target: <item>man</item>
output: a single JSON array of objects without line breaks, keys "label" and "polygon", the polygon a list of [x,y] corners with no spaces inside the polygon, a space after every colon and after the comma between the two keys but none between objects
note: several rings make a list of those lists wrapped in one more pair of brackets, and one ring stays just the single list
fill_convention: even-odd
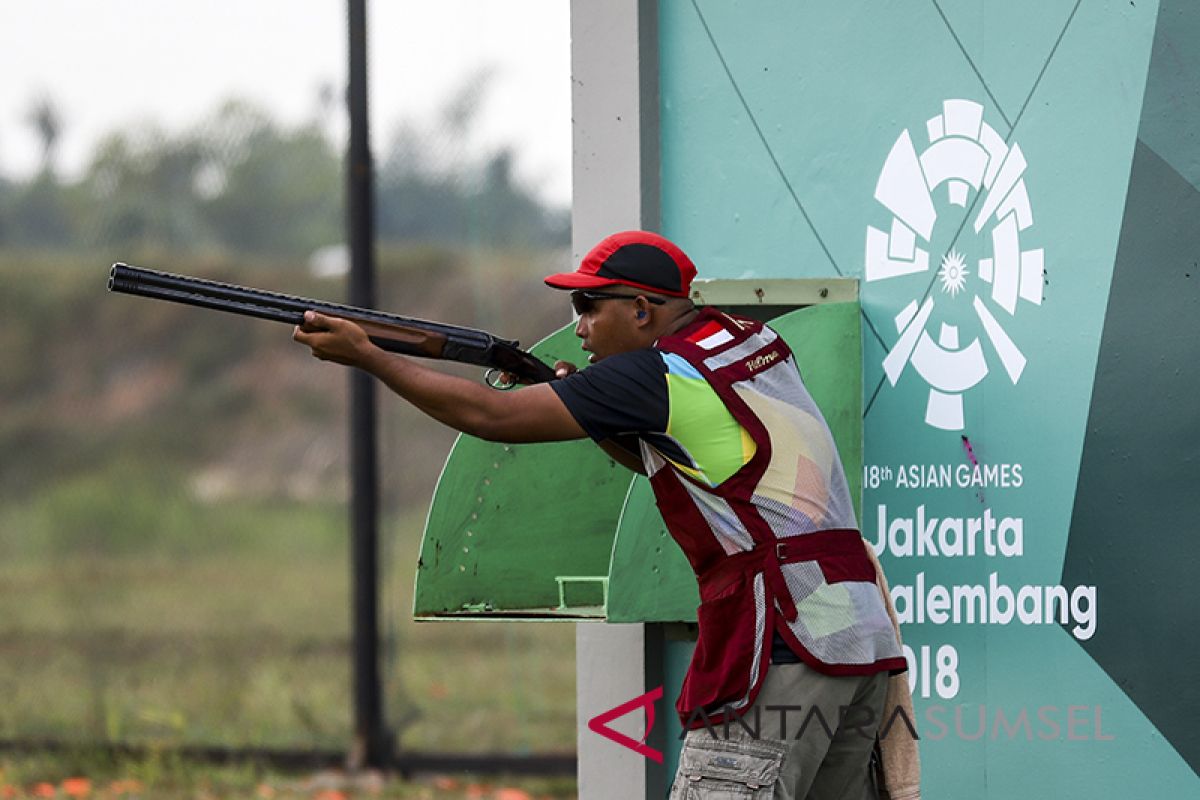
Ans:
[{"label": "man", "polygon": [[[688,732],[672,797],[707,797],[736,783],[763,791],[772,786],[776,800],[869,797],[868,762],[882,715],[889,673],[904,670],[905,662],[856,523],[843,470],[827,426],[801,381],[790,351],[774,331],[760,323],[693,306],[689,298],[696,267],[676,245],[656,234],[633,230],[608,237],[589,252],[577,271],[549,276],[546,284],[569,291],[578,319],[576,330],[593,365],[579,372],[564,362],[555,364],[560,380],[505,393],[432,370],[374,347],[356,324],[310,312],[293,336],[317,357],[365,369],[430,416],[460,431],[494,441],[525,442],[591,438],[627,466],[648,475],[665,522],[697,574],[700,591],[699,640],[676,707]],[[726,741],[711,735],[734,717],[762,727],[757,738],[735,722]]]}]

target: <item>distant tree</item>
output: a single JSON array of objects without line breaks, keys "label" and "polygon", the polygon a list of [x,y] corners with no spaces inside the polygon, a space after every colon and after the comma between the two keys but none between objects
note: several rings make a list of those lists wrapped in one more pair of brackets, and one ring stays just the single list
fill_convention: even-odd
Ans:
[{"label": "distant tree", "polygon": [[57,105],[49,96],[43,95],[33,101],[27,114],[27,119],[34,128],[42,147],[42,164],[41,168],[44,173],[52,173],[56,167],[57,147],[62,132],[63,124],[62,116]]},{"label": "distant tree", "polygon": [[450,170],[436,167],[428,146],[428,137],[411,125],[403,124],[397,130],[377,172],[376,187],[377,235],[386,241],[423,240],[459,242],[465,238],[467,205],[455,174]]},{"label": "distant tree", "polygon": [[234,250],[304,257],[319,247],[343,240],[343,185],[340,159],[315,123],[292,131],[283,131],[262,112],[243,103],[226,103],[206,133],[211,196],[204,203],[206,217],[223,243]]},{"label": "distant tree", "polygon": [[39,175],[13,192],[8,202],[0,205],[0,240],[9,245],[30,248],[68,249],[77,244],[76,229],[67,191],[54,177],[51,171],[43,170]]},{"label": "distant tree", "polygon": [[467,78],[441,110],[435,128],[421,129],[408,122],[399,126],[393,135],[377,174],[377,228],[380,239],[396,241],[410,239],[503,246],[557,246],[569,242],[569,217],[564,211],[549,209],[513,179],[517,153],[509,146],[479,158],[469,141],[477,127],[479,111],[491,85],[492,71],[485,69]]},{"label": "distant tree", "polygon": [[0,247],[10,242],[10,226],[9,217],[12,212],[12,207],[15,191],[13,183],[0,175]]},{"label": "distant tree", "polygon": [[180,249],[220,248],[232,251],[285,256],[305,256],[318,247],[341,240],[341,192],[340,165],[327,140],[312,127],[282,132],[265,113],[241,102],[227,102],[211,120],[178,137],[151,128],[135,138],[124,132],[111,135],[99,146],[83,183],[92,206],[88,228],[94,240],[125,246],[153,246]]},{"label": "distant tree", "polygon": [[491,157],[485,167],[481,187],[473,202],[477,206],[480,234],[489,241],[503,246],[517,246],[533,244],[561,245],[569,242],[569,220],[564,213],[556,214],[544,206],[526,190],[516,184],[513,179],[513,167],[516,157],[511,148],[504,148]]},{"label": "distant tree", "polygon": [[[322,126],[336,104],[330,89],[318,93],[317,117],[305,125],[285,129],[259,108],[236,100],[224,103],[210,119],[181,134],[170,134],[153,125],[125,126],[98,144],[83,177],[74,184],[61,184],[53,170],[63,120],[49,99],[37,102],[29,114],[42,142],[43,168],[37,177],[22,183],[0,183],[0,244],[54,248],[110,246],[123,251],[148,248],[194,251],[212,249],[302,259],[321,247],[344,240],[344,163]],[[452,96],[431,129],[402,123],[390,138],[376,175],[377,233],[383,242],[412,240],[490,246],[559,246],[570,240],[567,211],[548,208],[514,178],[518,155],[511,147],[480,154],[470,143],[490,78],[484,71]]]},{"label": "distant tree", "polygon": [[60,185],[55,173],[57,147],[63,128],[62,116],[53,100],[46,95],[32,101],[26,116],[41,143],[42,159],[40,171],[26,183],[12,183],[0,180],[0,242],[10,246],[63,248],[74,244],[73,216],[67,191]]},{"label": "distant tree", "polygon": [[110,135],[100,143],[82,182],[82,188],[89,205],[85,226],[90,241],[107,243],[123,247],[152,246],[180,249],[191,249],[213,244],[215,237],[204,217],[197,184],[207,159],[204,142],[191,134],[174,138],[155,128],[147,128],[135,134],[122,131]]}]

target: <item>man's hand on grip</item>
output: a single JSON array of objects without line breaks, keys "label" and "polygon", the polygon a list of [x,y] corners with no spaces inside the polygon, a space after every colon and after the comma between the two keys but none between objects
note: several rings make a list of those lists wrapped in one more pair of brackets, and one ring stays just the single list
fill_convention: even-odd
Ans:
[{"label": "man's hand on grip", "polygon": [[305,312],[302,324],[296,327],[293,334],[293,340],[311,348],[312,354],[316,358],[349,366],[363,366],[368,353],[375,348],[361,327],[351,321],[310,310]]}]

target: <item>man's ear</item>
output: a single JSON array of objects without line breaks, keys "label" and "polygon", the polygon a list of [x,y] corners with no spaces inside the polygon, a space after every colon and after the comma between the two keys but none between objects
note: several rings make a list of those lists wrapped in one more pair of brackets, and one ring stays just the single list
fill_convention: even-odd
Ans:
[{"label": "man's ear", "polygon": [[635,317],[639,324],[643,324],[647,323],[650,317],[649,307],[649,303],[644,297],[639,295],[634,302],[636,310]]}]

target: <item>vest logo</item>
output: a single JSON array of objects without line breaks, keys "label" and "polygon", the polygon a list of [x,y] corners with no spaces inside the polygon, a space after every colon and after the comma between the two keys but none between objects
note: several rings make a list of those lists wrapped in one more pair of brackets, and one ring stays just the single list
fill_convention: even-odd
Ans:
[{"label": "vest logo", "polygon": [[781,357],[779,350],[773,350],[767,353],[759,355],[751,359],[745,360],[744,365],[747,370],[753,373],[771,365]]},{"label": "vest logo", "polygon": [[[925,423],[936,428],[957,432],[964,427],[963,394],[983,381],[998,361],[1012,384],[1018,384],[1027,359],[1001,322],[1016,316],[1019,299],[1040,307],[1043,295],[1044,249],[1022,249],[1022,239],[1033,225],[1032,207],[1023,176],[1028,165],[1018,144],[1006,142],[984,119],[984,106],[967,99],[944,100],[941,113],[928,120],[924,134],[930,144],[918,154],[908,128],[899,133],[883,165],[873,196],[893,215],[887,230],[867,225],[865,249],[865,282],[893,281],[912,299],[894,318],[898,338],[881,363],[888,381],[895,387],[908,364],[929,387]],[[966,321],[970,341],[960,344],[960,326],[943,320]],[[936,260],[936,273],[928,274]],[[990,343],[986,352],[981,339]]]},{"label": "vest logo", "polygon": [[[663,764],[663,753],[645,744],[655,723],[655,702],[663,696],[663,687],[659,686],[651,691],[617,706],[594,717],[588,721],[588,729],[659,764]],[[611,722],[643,706],[646,711],[646,726],[641,742],[607,726]]]}]

